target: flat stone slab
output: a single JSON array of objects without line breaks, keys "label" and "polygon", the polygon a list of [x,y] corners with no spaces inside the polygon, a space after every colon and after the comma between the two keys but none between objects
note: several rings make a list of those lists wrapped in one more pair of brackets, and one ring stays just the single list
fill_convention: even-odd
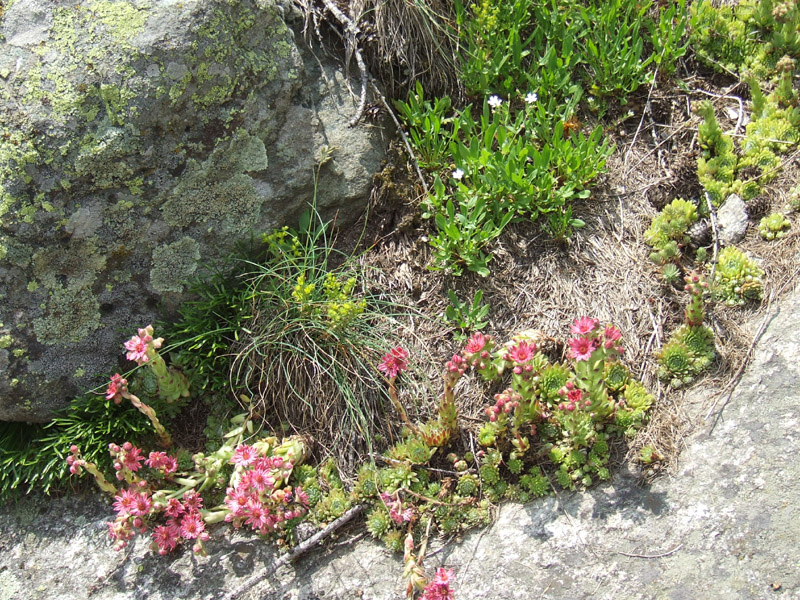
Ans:
[{"label": "flat stone slab", "polygon": [[[678,473],[639,488],[632,474],[618,474],[611,483],[583,493],[564,493],[525,506],[504,504],[494,525],[437,550],[424,564],[432,572],[437,565],[454,568],[457,599],[670,599],[800,599],[800,385],[800,338],[797,317],[800,313],[799,289],[781,303],[758,344],[752,360],[728,403],[705,421],[715,390],[694,388],[686,406],[697,427],[681,455]],[[268,545],[229,529],[212,532],[208,557],[195,557],[188,552],[164,558],[147,552],[147,539],[136,540],[125,552],[113,553],[104,522],[112,515],[109,506],[93,497],[49,500],[33,500],[0,509],[0,599],[91,598],[101,600],[196,598],[218,598],[273,562],[278,554]],[[242,595],[244,599],[276,600],[349,599],[391,600],[403,598],[402,560],[369,539],[315,551]]]}]

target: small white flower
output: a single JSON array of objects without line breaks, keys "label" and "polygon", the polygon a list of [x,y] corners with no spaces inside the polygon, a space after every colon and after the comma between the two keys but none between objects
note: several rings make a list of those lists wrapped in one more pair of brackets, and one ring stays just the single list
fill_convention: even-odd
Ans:
[{"label": "small white flower", "polygon": [[461,180],[462,179],[464,175],[464,171],[458,168],[452,172],[452,177],[457,180]]},{"label": "small white flower", "polygon": [[534,92],[529,92],[525,97],[525,102],[529,104],[535,103],[538,99],[538,95]]},{"label": "small white flower", "polygon": [[503,101],[500,97],[496,95],[493,95],[489,98],[488,103],[492,109],[496,109],[501,105]]}]

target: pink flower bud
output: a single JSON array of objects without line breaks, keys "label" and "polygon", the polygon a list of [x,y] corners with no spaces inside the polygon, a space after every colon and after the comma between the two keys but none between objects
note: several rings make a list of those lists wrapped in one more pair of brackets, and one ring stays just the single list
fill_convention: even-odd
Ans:
[{"label": "pink flower bud", "polygon": [[128,452],[132,449],[133,445],[129,442],[125,442],[121,448],[127,452]]},{"label": "pink flower bud", "polygon": [[485,359],[489,357],[489,355],[488,351],[485,350],[480,353],[480,357],[483,359]]},{"label": "pink flower bud", "polygon": [[517,375],[521,374],[522,372],[522,368],[519,366],[515,366],[513,369],[513,373]]},{"label": "pink flower bud", "polygon": [[70,452],[73,454],[77,454],[79,451],[79,449],[77,445],[74,444],[70,446]]},{"label": "pink flower bud", "polygon": [[574,389],[574,384],[571,382],[567,382],[565,385],[565,386],[567,390],[571,390]]},{"label": "pink flower bud", "polygon": [[497,421],[497,417],[495,414],[491,414],[489,418],[490,422],[495,422]]}]

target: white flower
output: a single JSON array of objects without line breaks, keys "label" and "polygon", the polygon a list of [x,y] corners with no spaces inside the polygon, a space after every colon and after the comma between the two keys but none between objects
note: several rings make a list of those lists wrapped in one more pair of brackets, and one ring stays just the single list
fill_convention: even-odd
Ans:
[{"label": "white flower", "polygon": [[535,103],[538,99],[538,95],[534,92],[529,92],[525,97],[525,102],[529,104]]},{"label": "white flower", "polygon": [[464,171],[458,168],[452,172],[452,177],[457,180],[461,180],[462,179],[464,175]]},{"label": "white flower", "polygon": [[499,96],[495,95],[494,95],[489,98],[488,103],[492,109],[496,109],[501,105],[503,101]]}]

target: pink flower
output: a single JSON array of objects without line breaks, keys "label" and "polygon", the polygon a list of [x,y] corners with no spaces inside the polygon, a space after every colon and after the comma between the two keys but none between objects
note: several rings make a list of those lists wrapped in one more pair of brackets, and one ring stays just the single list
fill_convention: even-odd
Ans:
[{"label": "pink flower", "polygon": [[177,469],[177,461],[175,458],[168,455],[164,452],[158,451],[151,451],[148,458],[145,462],[148,467],[155,469],[161,469],[165,474],[174,473]]},{"label": "pink flower", "polygon": [[249,482],[251,486],[260,492],[267,488],[272,489],[275,483],[274,478],[270,476],[268,472],[261,469],[251,471]]},{"label": "pink flower", "polygon": [[180,532],[181,536],[187,539],[195,539],[204,531],[205,527],[204,521],[198,512],[192,512],[184,515],[181,520],[180,525]]},{"label": "pink flower", "polygon": [[529,343],[526,341],[522,341],[510,349],[506,358],[513,362],[520,364],[527,362],[533,358],[538,349],[537,345],[534,343]]},{"label": "pink flower", "polygon": [[568,341],[570,348],[569,357],[579,361],[584,360],[588,360],[595,348],[594,342],[591,338],[583,337],[569,339]]},{"label": "pink flower", "polygon": [[193,491],[189,491],[184,494],[183,499],[183,505],[187,512],[196,512],[201,508],[203,504],[203,500],[201,496],[197,492]]},{"label": "pink flower", "polygon": [[122,399],[122,394],[125,390],[126,392],[127,382],[119,373],[113,375],[106,391],[106,399],[113,399],[116,404],[120,403]]},{"label": "pink flower", "polygon": [[487,340],[485,336],[479,332],[475,332],[470,338],[467,342],[465,347],[464,352],[470,354],[476,354],[482,351],[486,345]]},{"label": "pink flower", "polygon": [[226,492],[226,496],[224,503],[228,509],[232,514],[232,518],[241,516],[246,508],[251,497],[247,490],[239,487],[235,488],[228,488]]},{"label": "pink flower", "polygon": [[177,498],[171,498],[168,502],[165,510],[165,514],[169,517],[178,517],[184,513],[185,511],[184,507],[181,503]]},{"label": "pink flower", "polygon": [[295,498],[297,503],[304,507],[309,507],[309,499],[307,495],[302,488],[298,487],[295,490]]},{"label": "pink flower", "polygon": [[382,362],[378,365],[378,369],[387,375],[390,379],[394,379],[398,374],[406,370],[408,366],[407,362],[408,356],[408,352],[399,346],[393,349],[382,357]]},{"label": "pink flower", "polygon": [[174,526],[161,525],[154,528],[153,533],[153,539],[157,547],[159,554],[163,555],[175,549],[177,545],[180,533],[180,531]]},{"label": "pink flower", "polygon": [[569,391],[567,395],[567,399],[571,402],[578,402],[581,400],[583,393],[580,389],[574,389]]},{"label": "pink flower", "polygon": [[254,529],[260,529],[268,523],[268,514],[264,506],[256,499],[251,497],[248,501],[246,513],[247,517],[245,523],[249,525]]},{"label": "pink flower", "polygon": [[138,494],[130,490],[121,490],[119,495],[115,496],[115,501],[112,506],[115,511],[121,516],[132,514],[132,510]]},{"label": "pink flower", "polygon": [[581,336],[592,332],[596,328],[599,323],[598,319],[593,319],[585,316],[576,319],[570,328],[571,333]]},{"label": "pink flower", "polygon": [[145,460],[143,456],[141,456],[141,449],[131,445],[127,449],[124,445],[120,461],[123,467],[128,469],[133,472],[138,471],[141,467],[141,463]]},{"label": "pink flower", "polygon": [[137,516],[145,516],[149,513],[152,506],[152,502],[150,498],[145,493],[141,493],[136,495],[133,506],[130,510],[131,514]]},{"label": "pink flower", "polygon": [[247,466],[249,465],[258,458],[258,452],[253,446],[247,445],[241,445],[236,448],[233,456],[230,461],[231,463],[236,465]]},{"label": "pink flower", "polygon": [[147,354],[149,346],[149,342],[152,341],[152,336],[134,336],[124,343],[124,346],[127,351],[126,356],[128,360],[134,361],[141,365],[149,361]]},{"label": "pink flower", "polygon": [[453,575],[453,571],[449,569],[439,568],[434,576],[434,578],[425,588],[420,600],[453,600],[455,597],[453,592],[450,588],[450,583]]},{"label": "pink flower", "polygon": [[620,330],[610,324],[609,326],[605,327],[604,332],[604,338],[608,341],[615,342],[621,339],[621,334]]}]

